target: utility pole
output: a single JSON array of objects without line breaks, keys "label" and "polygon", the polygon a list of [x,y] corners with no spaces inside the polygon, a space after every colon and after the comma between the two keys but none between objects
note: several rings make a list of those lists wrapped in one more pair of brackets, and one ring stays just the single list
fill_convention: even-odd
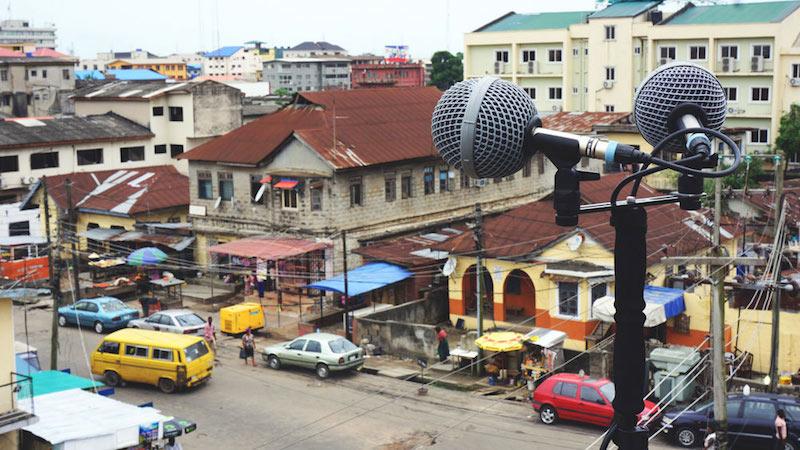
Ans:
[{"label": "utility pole", "polygon": [[483,282],[482,269],[483,243],[482,218],[482,213],[480,203],[476,203],[475,208],[475,222],[474,235],[476,254],[476,277],[477,309],[477,337],[481,337],[483,333],[483,308],[482,299],[483,291],[482,286]]},{"label": "utility pole", "polygon": [[346,237],[346,230],[342,230],[343,267],[344,294],[345,308],[345,318],[346,338],[352,342],[352,321],[349,297],[348,280],[347,246]]},{"label": "utility pole", "polygon": [[[711,335],[712,345],[712,384],[714,417],[717,424],[716,432],[717,442],[717,448],[721,450],[727,450],[727,430],[728,426],[727,413],[727,386],[724,359],[725,347],[724,326],[725,322],[724,315],[725,302],[724,289],[724,282],[727,266],[710,265],[709,269],[712,275]],[[721,178],[715,178],[714,207],[714,219],[712,241],[714,248],[714,256],[719,257],[725,256],[720,245],[720,227],[722,203],[721,198]]]},{"label": "utility pole", "polygon": [[78,255],[78,248],[77,221],[74,205],[72,201],[72,182],[68,177],[65,181],[66,198],[68,209],[68,219],[73,235],[71,239],[71,256],[73,281],[75,288],[73,296],[73,303],[80,299],[74,297],[79,296],[81,291],[80,289],[79,278],[80,271]]},{"label": "utility pole", "polygon": [[770,377],[769,388],[772,393],[776,391],[779,377],[778,372],[778,358],[780,343],[780,308],[782,288],[780,284],[781,279],[780,275],[783,249],[783,240],[779,239],[784,225],[782,213],[784,205],[783,190],[783,183],[784,161],[779,155],[775,155],[774,160],[775,164],[775,177],[774,232],[773,251],[778,259],[774,270],[773,279],[774,298],[772,304],[771,351],[769,377]]},{"label": "utility pole", "polygon": [[41,179],[43,190],[43,202],[45,218],[45,228],[48,247],[49,280],[53,302],[52,315],[51,338],[50,370],[58,370],[58,360],[59,338],[58,309],[61,305],[61,300],[60,277],[56,268],[56,260],[57,254],[52,244],[49,202],[49,196],[47,188],[47,181],[46,176]]}]

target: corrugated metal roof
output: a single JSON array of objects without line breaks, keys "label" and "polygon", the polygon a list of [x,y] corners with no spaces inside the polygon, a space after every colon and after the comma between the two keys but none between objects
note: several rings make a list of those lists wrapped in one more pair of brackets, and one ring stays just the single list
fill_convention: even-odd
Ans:
[{"label": "corrugated metal roof", "polygon": [[662,1],[620,1],[590,15],[588,19],[603,18],[611,18],[634,17],[644,13],[650,9],[660,4]]},{"label": "corrugated metal roof", "polygon": [[529,14],[524,14],[510,13],[476,30],[478,32],[516,31],[544,29],[562,29],[567,28],[571,25],[581,23],[585,23],[587,19],[592,13],[592,11],[575,11],[573,12],[552,12]]},{"label": "corrugated metal roof", "polygon": [[59,118],[40,118],[35,121],[20,119],[8,119],[0,121],[0,149],[52,146],[58,144],[93,142],[107,142],[143,139],[148,139],[154,136],[149,129],[114,113],[110,113],[82,117],[70,116]]},{"label": "corrugated metal roof", "polygon": [[289,49],[289,50],[300,51],[345,51],[345,49],[337,45],[324,41],[305,41],[301,43]]},{"label": "corrugated metal roof", "polygon": [[225,46],[218,49],[205,53],[204,57],[229,57],[245,47],[242,46]]},{"label": "corrugated metal roof", "polygon": [[800,7],[800,1],[776,1],[772,2],[744,3],[725,4],[705,6],[696,6],[689,4],[687,8],[664,21],[660,25],[686,25],[709,24],[752,23],[769,23],[780,22]]},{"label": "corrugated metal roof", "polygon": [[259,258],[265,260],[276,260],[288,258],[328,247],[330,246],[324,243],[307,240],[286,238],[261,238],[256,237],[237,240],[209,247],[208,251],[214,253],[233,255],[243,257]]},{"label": "corrugated metal roof", "polygon": [[630,113],[620,112],[560,112],[542,117],[544,127],[552,130],[583,134],[592,133],[594,125],[610,125],[616,123],[630,115]]},{"label": "corrugated metal roof", "polygon": [[161,80],[167,80],[166,76],[149,69],[110,69],[105,72],[109,75],[113,75],[118,80],[140,81]]}]

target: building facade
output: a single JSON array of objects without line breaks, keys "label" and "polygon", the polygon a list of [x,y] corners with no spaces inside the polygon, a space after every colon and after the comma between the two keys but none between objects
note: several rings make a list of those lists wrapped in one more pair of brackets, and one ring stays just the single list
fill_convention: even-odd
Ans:
[{"label": "building facade", "polygon": [[290,92],[309,91],[318,91],[330,89],[349,89],[351,85],[351,66],[350,59],[339,57],[300,57],[292,58],[287,57],[263,63],[264,80],[269,82],[273,92],[278,89],[285,89]]},{"label": "building facade", "polygon": [[120,59],[110,61],[105,64],[106,70],[151,70],[167,77],[171,79],[181,81],[189,79],[187,71],[187,64],[180,58],[165,57],[163,58]]},{"label": "building facade", "polygon": [[66,57],[50,57],[30,56],[21,53],[5,56],[0,56],[0,115],[11,117],[46,116],[59,113],[61,109],[60,97],[67,94],[75,88],[74,59]]},{"label": "building facade", "polygon": [[283,57],[288,58],[328,57],[338,57],[347,56],[348,54],[347,50],[337,45],[322,41],[305,41],[293,47],[283,50]]},{"label": "building facade", "polygon": [[425,86],[426,72],[423,63],[382,63],[380,64],[353,64],[351,67],[351,80],[352,88],[387,87],[418,87]]},{"label": "building facade", "polygon": [[108,51],[110,52],[99,52],[96,54],[96,58],[81,58],[77,68],[80,70],[94,70],[105,71],[108,63],[117,60],[131,60],[152,59],[159,58],[159,56],[142,49],[136,49],[132,51],[120,52]]},{"label": "building facade", "polygon": [[607,8],[598,11],[527,14],[509,13],[465,35],[464,74],[467,78],[494,75],[518,84],[534,98],[540,111],[632,111],[634,90],[648,73],[660,65],[673,61],[689,61],[711,70],[720,80],[729,98],[727,128],[749,128],[748,143],[752,152],[766,152],[775,141],[780,115],[800,99],[800,45],[797,31],[800,27],[800,1],[725,4],[701,6],[690,4],[670,15],[660,10],[660,1],[611,2]]},{"label": "building facade", "polygon": [[36,27],[28,20],[9,20],[0,21],[0,45],[31,44],[36,47],[56,49],[56,27],[51,24]]},{"label": "building facade", "polygon": [[204,54],[203,63],[203,75],[211,77],[218,77],[228,79],[236,79],[250,81],[260,81],[262,78],[262,65],[263,61],[260,52],[260,48],[239,46],[226,46]]}]

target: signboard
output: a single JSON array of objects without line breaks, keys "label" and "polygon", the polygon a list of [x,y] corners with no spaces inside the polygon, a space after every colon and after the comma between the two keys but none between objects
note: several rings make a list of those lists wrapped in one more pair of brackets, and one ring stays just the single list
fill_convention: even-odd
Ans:
[{"label": "signboard", "polygon": [[385,61],[392,63],[405,63],[410,61],[409,51],[409,47],[406,45],[385,45]]},{"label": "signboard", "polygon": [[190,215],[201,216],[205,216],[206,214],[206,208],[205,206],[197,205],[190,205],[189,208],[189,213]]},{"label": "signboard", "polygon": [[34,281],[45,280],[49,279],[49,272],[48,259],[45,255],[44,257],[30,258],[18,260],[6,261],[0,263],[0,273],[3,278],[14,280]]}]

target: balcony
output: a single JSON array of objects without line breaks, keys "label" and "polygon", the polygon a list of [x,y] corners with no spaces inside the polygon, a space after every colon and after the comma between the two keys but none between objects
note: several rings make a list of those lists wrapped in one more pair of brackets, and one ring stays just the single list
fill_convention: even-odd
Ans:
[{"label": "balcony", "polygon": [[[34,414],[33,396],[32,389],[32,377],[14,372],[10,372],[10,376],[11,382],[0,385],[0,396],[4,397],[8,394],[8,401],[2,403],[4,409],[8,408],[7,410],[0,412],[0,435],[9,432],[14,431],[34,423],[38,420]],[[23,400],[25,404],[23,408],[19,407],[18,393],[24,389],[30,394]]]},{"label": "balcony", "polygon": [[771,76],[774,69],[774,64],[773,60],[767,60],[759,56],[755,56],[748,59],[723,58],[715,63],[715,70],[717,75],[738,75],[757,76],[762,75]]}]

